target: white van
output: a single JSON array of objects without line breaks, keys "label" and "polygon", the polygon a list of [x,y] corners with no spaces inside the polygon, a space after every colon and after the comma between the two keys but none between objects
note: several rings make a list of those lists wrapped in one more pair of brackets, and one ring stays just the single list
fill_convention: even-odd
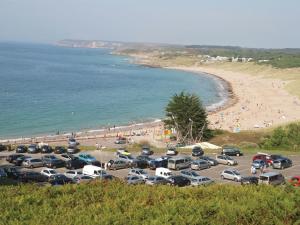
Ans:
[{"label": "white van", "polygon": [[104,170],[100,167],[92,165],[86,165],[84,166],[82,171],[84,175],[86,175],[90,176],[94,178],[101,177],[103,177],[103,175],[106,175],[106,171]]},{"label": "white van", "polygon": [[264,173],[260,175],[259,179],[259,183],[261,184],[274,185],[279,185],[285,183],[285,181],[284,177],[281,173],[275,172],[267,172],[269,173]]},{"label": "white van", "polygon": [[155,175],[161,177],[166,178],[166,179],[172,176],[173,175],[171,170],[170,170],[166,168],[160,167],[161,168],[156,168]]}]

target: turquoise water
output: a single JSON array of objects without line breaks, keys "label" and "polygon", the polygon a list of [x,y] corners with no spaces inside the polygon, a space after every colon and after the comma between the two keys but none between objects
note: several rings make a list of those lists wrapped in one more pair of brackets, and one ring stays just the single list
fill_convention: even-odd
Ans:
[{"label": "turquoise water", "polygon": [[171,96],[183,90],[199,95],[206,106],[222,101],[218,82],[214,79],[205,75],[201,76],[186,72],[156,68],[150,68],[132,64],[129,58],[110,54],[107,49],[90,49],[66,48],[49,45],[10,43],[0,43],[0,78],[1,82],[0,89],[0,138],[41,135],[39,134],[54,134],[58,131],[65,132],[128,124],[135,122],[148,121],[164,117],[164,108]]}]

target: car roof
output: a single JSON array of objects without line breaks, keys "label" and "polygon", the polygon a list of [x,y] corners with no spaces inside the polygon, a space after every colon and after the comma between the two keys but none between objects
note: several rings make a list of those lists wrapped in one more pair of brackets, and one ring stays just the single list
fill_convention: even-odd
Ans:
[{"label": "car roof", "polygon": [[280,175],[280,173],[276,172],[266,172],[268,173],[264,173],[259,176],[271,176]]}]

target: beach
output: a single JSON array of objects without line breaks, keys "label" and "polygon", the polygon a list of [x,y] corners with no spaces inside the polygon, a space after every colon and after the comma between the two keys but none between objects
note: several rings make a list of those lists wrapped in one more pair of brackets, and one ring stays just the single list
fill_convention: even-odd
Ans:
[{"label": "beach", "polygon": [[167,68],[184,70],[197,73],[204,72],[221,78],[229,82],[233,93],[232,100],[226,103],[224,107],[215,112],[210,113],[208,117],[210,124],[213,129],[222,129],[234,132],[237,132],[241,130],[252,130],[285,124],[294,121],[300,120],[300,102],[299,98],[290,94],[285,88],[289,82],[265,76],[254,76],[249,74],[224,70],[217,68],[196,66],[198,67],[189,67],[182,66],[178,67],[169,67]]}]

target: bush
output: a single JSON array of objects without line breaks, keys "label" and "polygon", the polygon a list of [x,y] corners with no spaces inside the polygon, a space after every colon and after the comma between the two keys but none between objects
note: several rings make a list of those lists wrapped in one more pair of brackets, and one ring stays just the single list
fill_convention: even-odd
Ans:
[{"label": "bush", "polygon": [[293,123],[283,127],[279,127],[274,130],[269,136],[265,137],[264,142],[263,140],[262,146],[265,148],[284,148],[296,150],[300,148],[300,123]]},{"label": "bush", "polygon": [[255,143],[251,142],[249,142],[243,141],[245,142],[240,142],[239,146],[242,148],[259,148],[259,145]]},{"label": "bush", "polygon": [[206,187],[188,188],[179,188],[167,186],[159,186],[155,187],[142,185],[130,186],[117,182],[106,183],[96,182],[91,184],[69,185],[58,187],[37,187],[33,185],[11,186],[0,186],[0,205],[1,217],[0,224],[61,224],[138,224],[240,224],[291,224],[299,222],[300,212],[300,191],[290,187],[248,186],[224,185],[214,185]]}]

